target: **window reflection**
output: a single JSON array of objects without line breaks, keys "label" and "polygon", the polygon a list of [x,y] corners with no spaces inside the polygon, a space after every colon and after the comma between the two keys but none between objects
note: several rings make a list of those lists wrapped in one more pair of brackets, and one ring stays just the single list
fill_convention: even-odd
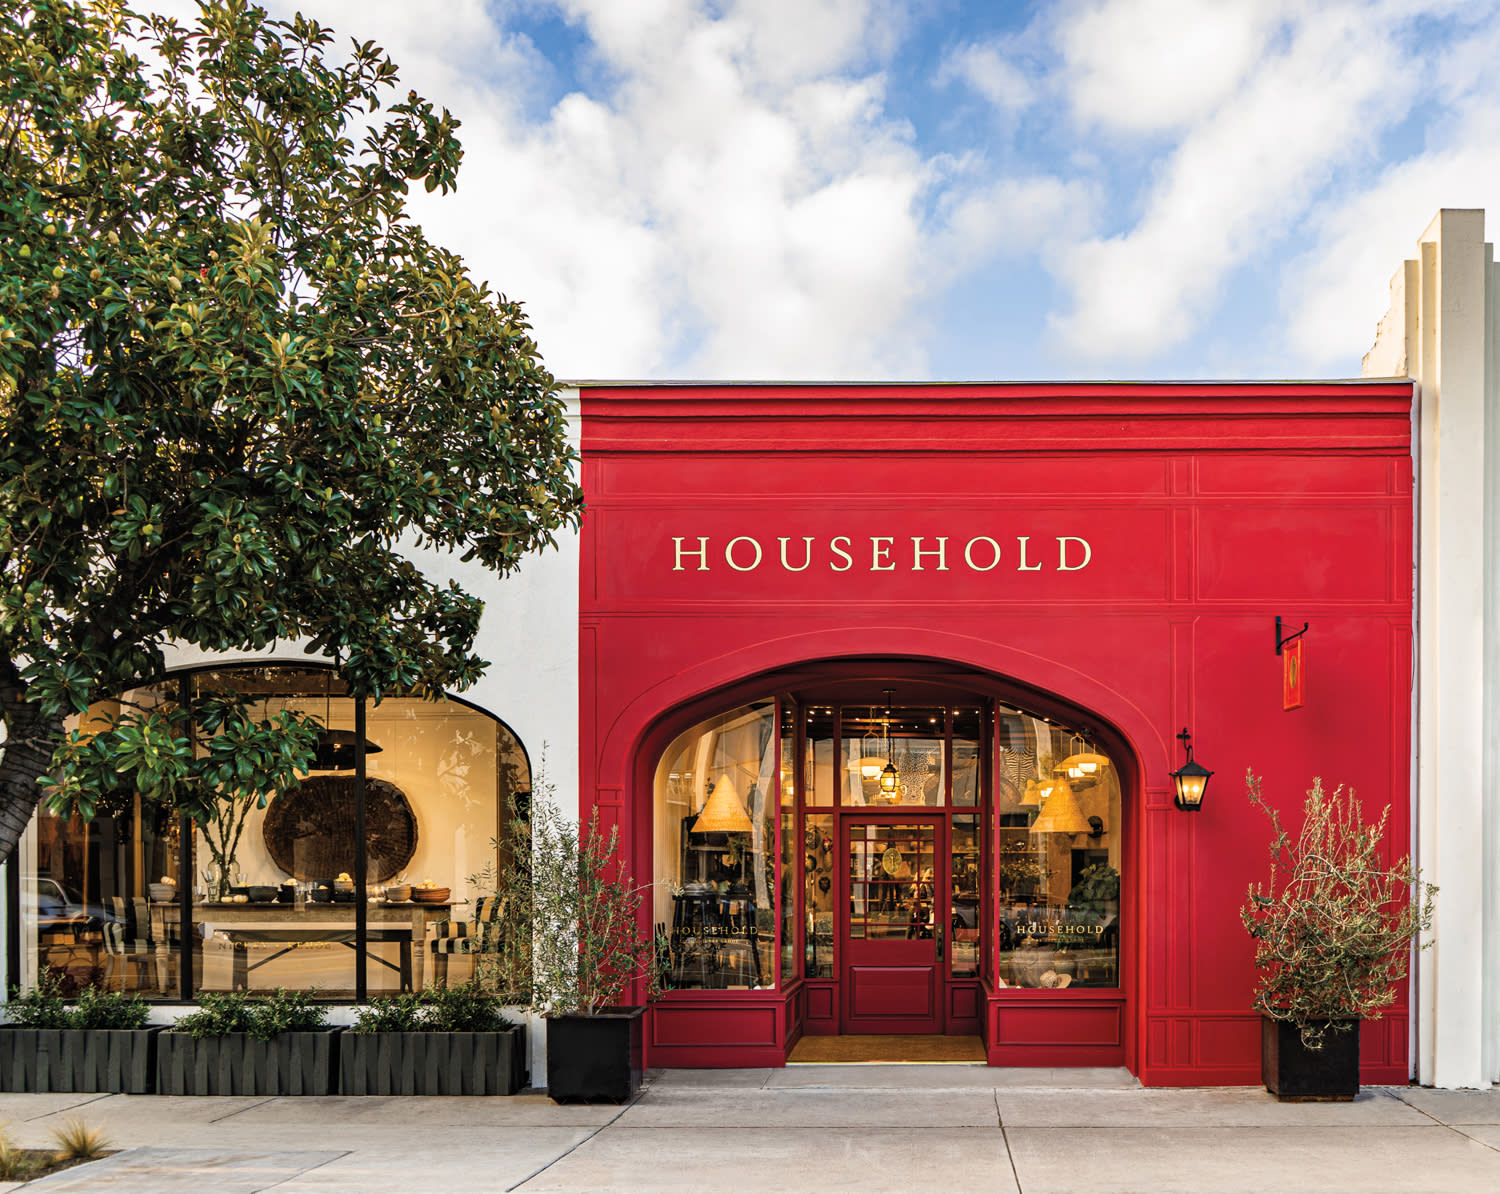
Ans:
[{"label": "window reflection", "polygon": [[1061,989],[1071,986],[1117,986],[1119,981],[1120,791],[1117,766],[1080,735],[1014,710],[1002,710],[998,719],[997,836],[996,860],[998,983],[1010,986]]},{"label": "window reflection", "polygon": [[679,736],[666,751],[658,767],[655,784],[655,860],[654,921],[669,943],[669,981],[674,988],[755,989],[776,985],[775,829],[780,790],[774,700],[743,706],[705,722]]}]

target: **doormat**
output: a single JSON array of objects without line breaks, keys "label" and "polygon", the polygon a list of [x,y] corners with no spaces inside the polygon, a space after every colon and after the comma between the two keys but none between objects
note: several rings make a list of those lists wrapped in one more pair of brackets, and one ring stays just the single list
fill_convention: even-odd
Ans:
[{"label": "doormat", "polygon": [[788,1064],[985,1064],[986,1058],[982,1040],[977,1036],[950,1036],[930,1034],[903,1034],[899,1035],[858,1035],[802,1036],[787,1058]]}]

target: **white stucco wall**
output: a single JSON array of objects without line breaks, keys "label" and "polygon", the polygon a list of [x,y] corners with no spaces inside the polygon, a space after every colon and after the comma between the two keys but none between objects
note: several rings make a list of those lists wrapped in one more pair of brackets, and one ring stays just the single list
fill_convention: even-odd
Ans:
[{"label": "white stucco wall", "polygon": [[1483,210],[1441,210],[1418,241],[1418,255],[1400,267],[1391,283],[1391,306],[1363,363],[1365,377],[1410,375],[1419,385],[1414,421],[1416,556],[1416,674],[1414,678],[1414,851],[1425,878],[1440,887],[1433,947],[1418,956],[1413,991],[1414,1058],[1419,1081],[1443,1087],[1476,1087],[1500,1080],[1500,723],[1500,549],[1500,405],[1496,392],[1500,323],[1492,245],[1485,243]]},{"label": "white stucco wall", "polygon": [[[578,646],[579,538],[576,533],[559,534],[557,548],[528,556],[516,573],[501,579],[476,561],[464,564],[458,554],[410,549],[405,552],[434,581],[456,580],[465,590],[485,601],[475,650],[491,664],[477,684],[462,693],[463,698],[504,721],[527,748],[534,774],[546,754],[545,773],[564,809],[575,815],[578,805],[579,747]],[[286,643],[261,653],[213,654],[178,647],[167,654],[171,668],[273,658],[303,664],[309,661],[298,643]],[[576,450],[579,442],[579,403],[576,389],[562,392],[568,410],[571,442]]]}]

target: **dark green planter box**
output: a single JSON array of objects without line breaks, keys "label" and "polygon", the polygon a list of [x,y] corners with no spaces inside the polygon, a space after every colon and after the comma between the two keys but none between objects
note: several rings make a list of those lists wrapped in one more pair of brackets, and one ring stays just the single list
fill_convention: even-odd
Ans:
[{"label": "dark green planter box", "polygon": [[142,1094],[154,1092],[156,1041],[162,1028],[122,1029],[37,1029],[6,1026],[0,1029],[0,1092],[100,1092]]},{"label": "dark green planter box", "polygon": [[266,1042],[242,1033],[195,1040],[189,1033],[169,1030],[160,1034],[157,1046],[156,1093],[171,1095],[324,1095],[337,1093],[337,1038],[343,1031],[342,1027],[315,1031],[284,1033]]},{"label": "dark green planter box", "polygon": [[340,1093],[347,1095],[510,1095],[527,1087],[526,1040],[524,1027],[498,1032],[344,1032],[339,1041]]},{"label": "dark green planter box", "polygon": [[592,1016],[570,1015],[547,1018],[547,1093],[555,1102],[625,1102],[640,1088],[642,1072],[644,1008],[607,1008]]},{"label": "dark green planter box", "polygon": [[1351,1021],[1348,1030],[1327,1030],[1324,1047],[1313,1051],[1303,1045],[1297,1024],[1262,1016],[1262,1076],[1267,1090],[1285,1102],[1352,1101],[1359,1091],[1359,1021]]}]

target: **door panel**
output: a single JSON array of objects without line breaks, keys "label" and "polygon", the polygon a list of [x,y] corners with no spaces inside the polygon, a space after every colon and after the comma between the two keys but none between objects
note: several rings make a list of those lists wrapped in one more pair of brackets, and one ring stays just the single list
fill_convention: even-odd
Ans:
[{"label": "door panel", "polygon": [[933,1017],[935,1011],[933,967],[887,967],[851,966],[849,972],[851,1017],[867,1019],[896,1017],[926,1019]]},{"label": "door panel", "polygon": [[841,817],[842,890],[840,923],[844,944],[842,1031],[850,1033],[943,1033],[946,984],[945,928],[950,913],[946,817],[892,811],[884,814]]}]

